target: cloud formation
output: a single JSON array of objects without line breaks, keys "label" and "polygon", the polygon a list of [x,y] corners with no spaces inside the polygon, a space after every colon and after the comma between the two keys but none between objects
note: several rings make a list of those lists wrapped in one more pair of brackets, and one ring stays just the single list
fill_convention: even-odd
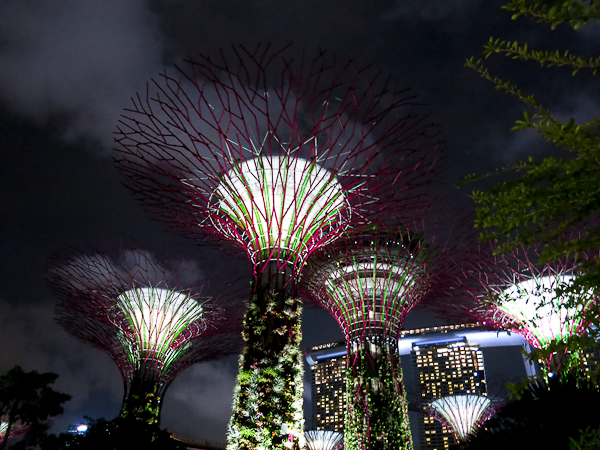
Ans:
[{"label": "cloud formation", "polygon": [[0,99],[12,110],[43,123],[58,120],[64,128],[64,138],[73,142],[84,136],[98,141],[106,148],[112,148],[112,133],[117,119],[132,94],[143,88],[148,75],[160,71],[161,44],[155,18],[142,0],[127,1],[105,0],[98,2],[85,2],[74,0],[51,2],[40,0],[8,1],[0,3]]}]

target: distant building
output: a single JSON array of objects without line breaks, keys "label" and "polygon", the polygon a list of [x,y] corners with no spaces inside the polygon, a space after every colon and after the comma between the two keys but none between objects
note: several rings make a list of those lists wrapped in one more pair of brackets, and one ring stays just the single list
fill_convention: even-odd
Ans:
[{"label": "distant building", "polygon": [[[434,419],[424,414],[424,406],[432,400],[447,395],[468,393],[483,394],[490,392],[495,396],[503,394],[497,390],[507,381],[518,380],[523,376],[535,374],[535,367],[525,360],[521,352],[522,347],[528,349],[528,345],[520,336],[501,331],[489,331],[480,324],[463,324],[407,330],[403,331],[399,346],[406,390],[413,404],[413,410],[409,412],[415,449],[424,450],[444,450],[453,442],[452,433]],[[343,430],[345,405],[345,369],[346,347],[344,342],[313,346],[305,356],[310,368],[312,401],[311,428],[316,429],[338,431]],[[498,380],[490,385],[490,376]]]},{"label": "distant building", "polygon": [[[413,370],[413,374],[418,374],[418,385],[416,390],[420,407],[425,409],[430,402],[445,396],[460,394],[487,394],[484,363],[482,350],[476,345],[469,344],[466,337],[451,334],[444,338],[431,341],[417,342],[413,343],[411,354]],[[419,425],[420,448],[424,450],[439,450],[448,448],[453,439],[451,431],[431,416],[424,415]]]},{"label": "distant building", "polygon": [[343,430],[346,398],[345,374],[346,366],[346,342],[337,342],[339,343],[326,344],[313,347],[307,355],[306,359],[310,366],[312,409],[311,425],[310,429],[317,430],[339,431]]}]

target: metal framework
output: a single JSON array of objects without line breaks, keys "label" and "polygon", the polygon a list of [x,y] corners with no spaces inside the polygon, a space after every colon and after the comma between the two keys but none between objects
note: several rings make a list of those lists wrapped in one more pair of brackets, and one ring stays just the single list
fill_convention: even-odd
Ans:
[{"label": "metal framework", "polygon": [[308,295],[331,312],[338,322],[346,337],[348,355],[347,394],[348,401],[345,430],[346,447],[354,449],[406,449],[412,447],[398,346],[398,341],[404,317],[425,295],[431,287],[433,258],[431,249],[423,235],[414,234],[403,228],[388,231],[380,230],[361,237],[350,238],[325,251],[317,253],[308,263],[305,285]]},{"label": "metal framework", "polygon": [[68,262],[54,262],[48,271],[49,284],[59,300],[56,309],[57,320],[70,334],[108,353],[119,367],[124,383],[124,400],[121,415],[134,417],[154,423],[159,421],[162,398],[169,385],[181,371],[195,363],[219,358],[239,351],[241,344],[235,334],[235,325],[223,323],[223,306],[213,297],[201,296],[204,279],[191,280],[190,265],[185,262],[166,268],[159,264],[147,253],[136,250],[123,252],[117,262],[99,254],[80,254],[70,258]]},{"label": "metal framework", "polygon": [[[598,302],[591,291],[582,292],[572,295],[564,291],[571,286],[579,271],[579,262],[574,260],[564,260],[540,265],[535,263],[540,253],[534,248],[527,251],[523,249],[501,256],[490,262],[490,268],[476,272],[479,278],[478,285],[471,286],[469,290],[476,303],[470,307],[469,314],[498,328],[511,330],[519,334],[533,347],[537,349],[546,348],[555,343],[567,343],[570,336],[583,335],[590,325],[586,317]],[[558,361],[552,358],[547,361],[550,370]]]},{"label": "metal framework", "polygon": [[312,430],[310,431],[305,431],[306,447],[307,450],[341,450],[343,442],[343,433],[339,432],[322,430]]},{"label": "metal framework", "polygon": [[[137,96],[118,124],[116,140],[120,154],[115,161],[140,203],[172,227],[190,237],[210,236],[233,243],[245,252],[254,267],[254,290],[244,325],[245,349],[241,359],[228,444],[230,449],[279,448],[301,448],[304,437],[301,403],[300,304],[294,297],[295,284],[309,254],[333,242],[350,228],[376,219],[393,221],[411,216],[424,206],[424,186],[437,156],[437,143],[429,125],[415,116],[415,97],[407,91],[395,91],[387,77],[369,67],[357,69],[350,61],[337,61],[322,52],[313,56],[292,47],[276,50],[264,45],[254,48],[234,47],[230,53],[189,61],[174,74],[164,73],[150,84],[144,94]],[[260,395],[263,407],[249,400]],[[283,382],[285,389],[274,388]]]},{"label": "metal framework", "polygon": [[467,394],[465,395],[455,395],[443,397],[432,401],[429,406],[429,413],[451,431],[457,443],[465,440],[471,435],[475,434],[481,425],[495,413],[492,402],[487,396]]}]

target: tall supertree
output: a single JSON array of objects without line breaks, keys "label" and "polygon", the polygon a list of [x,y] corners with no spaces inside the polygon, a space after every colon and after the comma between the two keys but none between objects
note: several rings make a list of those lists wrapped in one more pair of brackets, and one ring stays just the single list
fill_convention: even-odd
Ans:
[{"label": "tall supertree", "polygon": [[235,320],[223,321],[223,304],[214,297],[201,296],[206,281],[192,262],[182,262],[166,269],[145,252],[133,250],[122,253],[117,261],[100,254],[77,254],[64,261],[59,258],[48,269],[49,284],[59,300],[56,309],[57,320],[70,334],[108,353],[118,366],[124,383],[124,397],[121,416],[143,420],[150,424],[158,424],[164,394],[169,385],[181,371],[195,363],[220,358],[241,350],[241,342],[235,332]]},{"label": "tall supertree", "polygon": [[309,431],[305,431],[306,447],[307,450],[339,450],[342,448],[343,438],[343,433],[339,432],[323,430],[313,430]]},{"label": "tall supertree", "polygon": [[564,347],[563,354],[555,354],[546,360],[544,371],[554,372],[564,363],[568,350],[568,340],[574,336],[582,336],[590,326],[590,315],[598,304],[593,292],[580,289],[574,293],[570,289],[579,272],[579,261],[563,259],[552,263],[538,264],[539,252],[534,248],[530,249],[519,249],[511,253],[488,259],[486,266],[468,270],[468,275],[477,281],[468,288],[475,303],[468,306],[468,313],[478,319],[498,328],[505,329],[518,333],[535,349],[546,349],[556,347]]},{"label": "tall supertree", "polygon": [[146,93],[137,96],[121,120],[115,137],[121,152],[116,164],[128,178],[130,187],[145,206],[185,235],[201,238],[209,235],[235,244],[245,252],[253,267],[253,293],[248,305],[243,334],[246,344],[241,360],[228,439],[228,449],[300,449],[303,439],[302,386],[302,363],[300,350],[300,303],[296,297],[296,282],[308,255],[335,240],[349,228],[377,218],[399,219],[423,206],[422,185],[432,166],[437,145],[425,123],[414,115],[415,97],[406,91],[395,91],[386,77],[368,67],[358,69],[348,60],[341,63],[321,52],[313,57],[289,47],[275,52],[268,46],[259,46],[252,50],[234,46],[231,54],[188,61],[175,75],[163,74],[149,85]]},{"label": "tall supertree", "polygon": [[495,410],[491,401],[486,395],[465,394],[446,396],[432,401],[429,406],[429,413],[451,431],[457,443],[465,440],[476,432],[482,424],[494,414]]},{"label": "tall supertree", "polygon": [[345,449],[376,449],[396,450],[413,448],[408,419],[408,411],[402,377],[398,344],[403,320],[408,313],[424,296],[432,286],[434,258],[431,247],[423,235],[410,232],[405,228],[375,230],[360,237],[351,237],[315,254],[309,261],[305,276],[305,286],[309,296],[331,312],[344,332],[347,344],[347,410],[345,422]]}]

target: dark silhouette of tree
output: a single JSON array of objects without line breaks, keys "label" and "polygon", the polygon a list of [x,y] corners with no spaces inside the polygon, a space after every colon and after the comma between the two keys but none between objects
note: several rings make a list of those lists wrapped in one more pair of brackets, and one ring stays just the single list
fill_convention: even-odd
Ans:
[{"label": "dark silhouette of tree", "polygon": [[579,442],[584,435],[591,436],[590,431],[600,429],[600,417],[594,411],[594,406],[600,402],[600,389],[594,380],[586,378],[577,373],[569,373],[560,377],[556,376],[546,380],[539,380],[522,386],[518,389],[514,389],[514,393],[518,398],[508,403],[471,439],[457,448],[461,450],[474,450],[483,449],[490,450],[503,449],[520,450],[536,448],[557,449],[569,449],[571,441]]},{"label": "dark silhouette of tree", "polygon": [[37,434],[44,425],[42,422],[63,412],[62,404],[71,399],[71,396],[54,390],[50,387],[59,376],[53,373],[24,372],[21,367],[17,365],[4,375],[0,377],[0,415],[6,418],[8,423],[6,431],[0,443],[0,450],[4,450],[13,427],[16,423],[32,427]]},{"label": "dark silhouette of tree", "polygon": [[186,450],[187,446],[178,442],[171,437],[169,432],[162,429],[157,425],[133,418],[125,418],[119,417],[111,421],[101,418],[95,420],[86,417],[89,427],[86,433],[82,435],[75,435],[63,433],[58,436],[50,435],[41,446],[42,450],[62,450],[66,449],[89,450],[127,450],[132,449],[159,450]]}]

